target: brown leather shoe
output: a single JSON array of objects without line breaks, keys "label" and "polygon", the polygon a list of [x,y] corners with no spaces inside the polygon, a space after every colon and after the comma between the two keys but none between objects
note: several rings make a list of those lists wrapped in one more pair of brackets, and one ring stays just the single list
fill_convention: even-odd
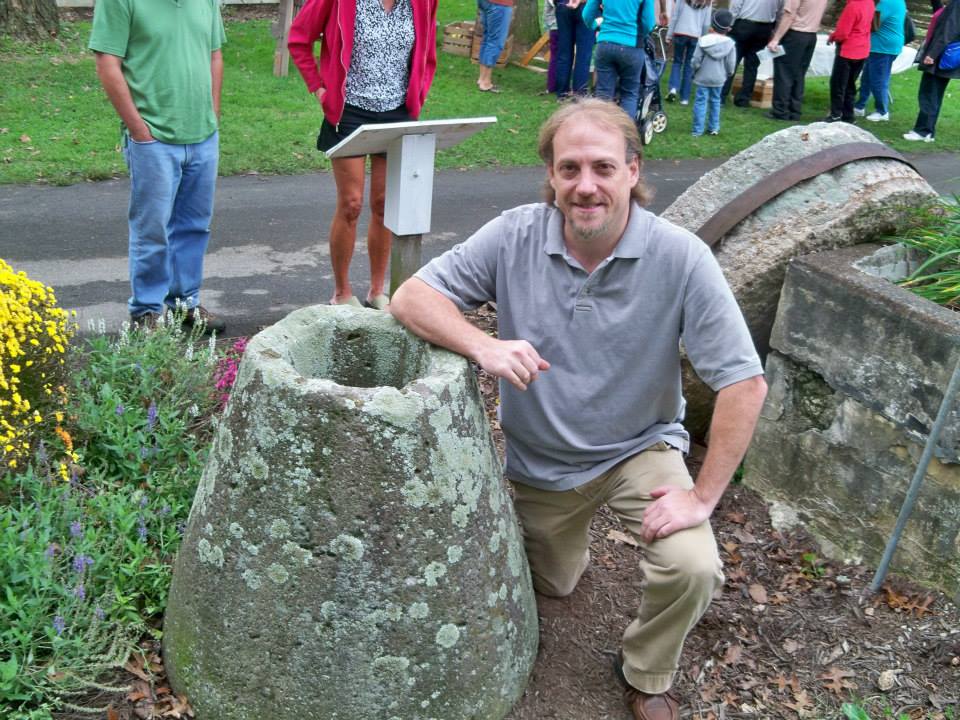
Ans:
[{"label": "brown leather shoe", "polygon": [[203,327],[203,333],[208,335],[214,332],[221,334],[226,330],[226,323],[220,318],[214,315],[201,305],[188,310],[185,314],[182,321],[183,325],[191,328],[201,323]]},{"label": "brown leather shoe", "polygon": [[679,704],[677,698],[669,691],[662,694],[648,694],[629,687],[625,692],[625,699],[633,714],[634,720],[679,720]]}]

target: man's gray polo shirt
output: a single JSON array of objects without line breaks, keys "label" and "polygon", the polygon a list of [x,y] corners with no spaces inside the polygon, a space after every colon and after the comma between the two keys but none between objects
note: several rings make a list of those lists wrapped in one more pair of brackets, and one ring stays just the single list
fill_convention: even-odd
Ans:
[{"label": "man's gray polo shirt", "polygon": [[624,459],[661,440],[686,452],[690,440],[682,426],[685,404],[681,392],[680,339],[698,375],[715,391],[763,372],[741,312],[709,248],[697,237],[633,204],[626,232],[611,255],[590,274],[564,249],[562,214],[552,206],[534,203],[505,212],[469,238],[424,267],[415,275],[455,303],[462,310],[474,309],[486,301],[496,301],[500,339],[526,339],[551,366],[523,393],[504,381],[500,382],[501,424],[507,440],[506,474],[510,479],[543,489],[564,490],[586,483]]}]

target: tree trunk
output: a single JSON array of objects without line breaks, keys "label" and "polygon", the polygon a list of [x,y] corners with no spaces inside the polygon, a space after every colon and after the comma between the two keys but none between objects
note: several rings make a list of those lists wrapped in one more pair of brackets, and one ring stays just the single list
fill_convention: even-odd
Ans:
[{"label": "tree trunk", "polygon": [[56,0],[0,0],[0,36],[8,36],[33,41],[49,39],[58,35],[59,29],[59,19]]},{"label": "tree trunk", "polygon": [[514,41],[514,53],[523,52],[531,46],[541,36],[540,17],[537,0],[516,0],[514,11],[515,17],[512,26]]}]

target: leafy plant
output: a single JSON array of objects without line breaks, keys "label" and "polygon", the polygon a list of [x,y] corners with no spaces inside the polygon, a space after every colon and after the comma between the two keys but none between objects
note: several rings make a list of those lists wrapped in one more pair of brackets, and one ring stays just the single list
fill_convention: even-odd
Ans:
[{"label": "leafy plant", "polygon": [[[197,334],[184,334],[175,319],[152,331],[122,332],[118,338],[95,337],[70,349],[71,379],[62,427],[38,441],[32,461],[0,477],[0,576],[5,579],[0,595],[0,716],[33,720],[49,717],[50,710],[69,708],[75,696],[94,689],[118,690],[101,684],[105,671],[123,665],[144,632],[158,633],[153,622],[165,608],[172,563],[205,459],[218,398],[211,375],[217,358],[213,344],[199,345]],[[68,443],[77,459],[65,481],[51,457]]]},{"label": "leafy plant", "polygon": [[902,286],[923,297],[942,305],[955,308],[960,307],[960,205],[955,197],[953,202],[937,201],[928,206],[918,209],[913,226],[894,238],[903,245],[921,251],[926,257],[923,263],[910,275],[901,282]]}]

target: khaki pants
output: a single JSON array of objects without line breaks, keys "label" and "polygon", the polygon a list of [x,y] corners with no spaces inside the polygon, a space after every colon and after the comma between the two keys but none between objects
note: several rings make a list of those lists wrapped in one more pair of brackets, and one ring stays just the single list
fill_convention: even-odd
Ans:
[{"label": "khaki pants", "polygon": [[694,487],[679,451],[660,443],[626,460],[589,483],[564,492],[550,492],[514,482],[516,511],[522,523],[526,550],[536,591],[556,598],[571,593],[589,562],[589,525],[598,506],[607,504],[640,544],[642,556],[639,564],[645,575],[644,590],[636,620],[627,627],[623,640],[624,673],[631,686],[648,693],[663,693],[672,685],[685,637],[703,615],[715,591],[724,583],[717,547],[709,521],[647,544],[639,536],[644,509],[652,502],[649,492],[660,485],[673,485],[687,489]]}]

